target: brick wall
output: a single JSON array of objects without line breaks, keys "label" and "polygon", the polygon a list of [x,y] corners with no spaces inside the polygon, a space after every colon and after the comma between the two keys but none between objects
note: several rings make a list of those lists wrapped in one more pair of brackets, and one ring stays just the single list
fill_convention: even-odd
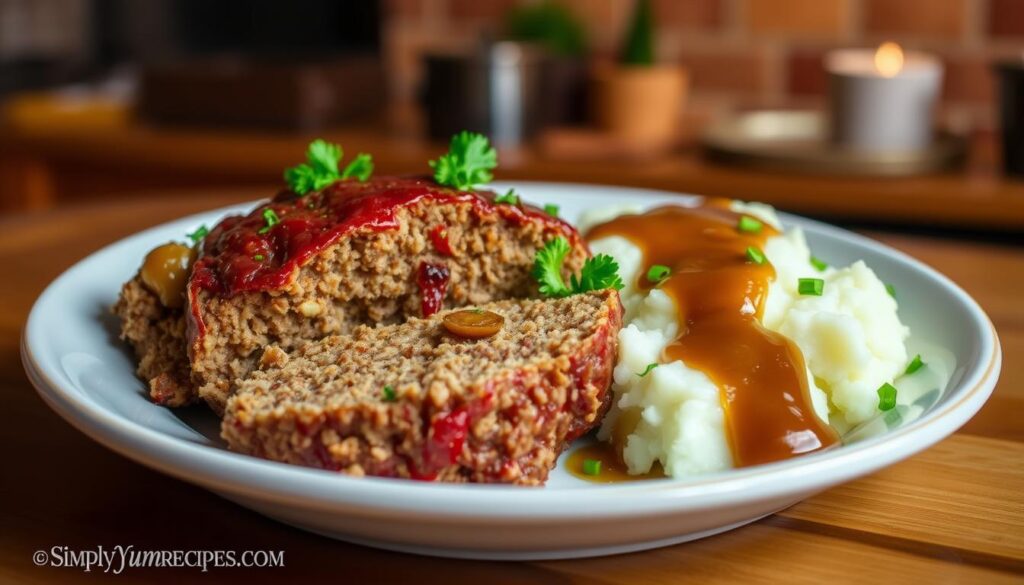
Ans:
[{"label": "brick wall", "polygon": [[[989,66],[993,59],[1024,55],[1024,0],[654,0],[658,26],[658,54],[663,60],[684,63],[691,71],[692,85],[691,109],[713,113],[739,107],[813,106],[820,103],[826,84],[821,62],[822,54],[835,47],[874,46],[885,40],[895,40],[905,47],[939,54],[947,66],[943,93],[943,114],[947,122],[963,129],[990,128],[994,123],[994,78]],[[468,45],[484,30],[500,31],[506,9],[524,0],[385,0],[385,42],[395,96],[411,100],[420,78],[419,56],[424,50]],[[599,54],[614,51],[629,17],[632,0],[560,0],[587,26],[592,47]]]}]

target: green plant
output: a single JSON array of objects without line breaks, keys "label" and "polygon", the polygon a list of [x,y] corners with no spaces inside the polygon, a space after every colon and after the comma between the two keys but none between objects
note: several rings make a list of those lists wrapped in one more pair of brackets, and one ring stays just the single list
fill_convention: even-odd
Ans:
[{"label": "green plant", "polygon": [[555,54],[570,57],[577,57],[583,55],[587,48],[585,29],[571,12],[564,7],[549,0],[534,4],[522,6],[509,11],[506,21],[507,37],[512,40],[539,43]]},{"label": "green plant", "polygon": [[626,65],[649,66],[654,64],[654,28],[652,7],[649,0],[637,0],[625,42],[619,60]]}]

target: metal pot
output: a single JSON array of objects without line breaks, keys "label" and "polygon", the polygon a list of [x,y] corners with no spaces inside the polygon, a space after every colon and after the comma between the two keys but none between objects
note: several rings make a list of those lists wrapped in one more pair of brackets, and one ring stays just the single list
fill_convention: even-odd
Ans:
[{"label": "metal pot", "polygon": [[477,51],[463,54],[427,54],[424,103],[429,135],[432,139],[443,141],[462,129],[487,134],[497,145],[514,146],[529,139],[550,120],[553,108],[546,103],[550,98],[545,92],[545,79],[554,69],[555,60],[534,45],[505,41],[484,44]]}]

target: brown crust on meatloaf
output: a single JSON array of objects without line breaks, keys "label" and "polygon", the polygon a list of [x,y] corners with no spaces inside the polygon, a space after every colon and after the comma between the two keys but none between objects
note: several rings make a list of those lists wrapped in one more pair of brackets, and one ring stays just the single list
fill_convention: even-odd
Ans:
[{"label": "brown crust on meatloaf", "polygon": [[[221,434],[234,450],[279,461],[341,471],[349,474],[428,479],[451,482],[494,482],[541,485],[567,444],[596,424],[606,408],[621,319],[621,306],[616,291],[604,291],[555,300],[498,302],[481,307],[505,316],[506,325],[493,339],[462,340],[444,332],[440,314],[390,327],[358,328],[352,335],[332,336],[287,355],[269,348],[265,370],[253,372],[228,403]],[[380,394],[385,385],[393,387],[394,401]]]},{"label": "brown crust on meatloaf", "polygon": [[[361,324],[394,323],[421,315],[423,297],[417,284],[418,271],[422,265],[443,266],[450,274],[442,309],[508,298],[536,296],[536,285],[530,274],[535,252],[555,235],[550,224],[532,220],[514,225],[475,201],[440,201],[424,199],[397,210],[398,229],[383,231],[359,229],[318,254],[295,272],[288,285],[280,290],[248,292],[227,296],[190,286],[190,305],[202,322],[205,332],[190,344],[192,376],[201,397],[220,413],[236,382],[252,371],[264,348],[273,344],[288,352],[308,341],[350,331]],[[588,253],[584,243],[577,241],[565,263],[566,274],[578,272]],[[447,250],[438,250],[429,233],[441,225],[446,231]]]},{"label": "brown crust on meatloaf", "polygon": [[151,400],[159,404],[175,407],[186,405],[195,401],[196,396],[190,381],[190,368],[185,351],[185,319],[182,310],[165,308],[157,296],[144,286],[138,274],[124,284],[119,298],[111,311],[121,319],[120,339],[130,342],[138,359],[137,374],[149,384]]}]

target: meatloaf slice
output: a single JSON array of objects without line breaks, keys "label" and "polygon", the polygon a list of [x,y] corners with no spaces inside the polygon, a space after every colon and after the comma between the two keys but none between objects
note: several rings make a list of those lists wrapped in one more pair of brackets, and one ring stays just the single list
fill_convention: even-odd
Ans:
[{"label": "meatloaf slice", "polygon": [[158,296],[143,284],[141,276],[138,274],[125,283],[113,311],[121,320],[121,339],[128,341],[133,348],[138,359],[137,374],[149,384],[152,401],[169,406],[185,406],[196,399],[191,382],[190,366],[185,352],[186,326],[184,314],[181,308],[169,308],[163,305]]},{"label": "meatloaf slice", "polygon": [[528,205],[496,203],[494,193],[454,191],[426,179],[380,178],[365,182],[343,181],[301,198],[288,191],[246,216],[227,217],[206,238],[188,284],[188,346],[192,379],[202,397],[219,413],[236,384],[254,368],[265,347],[273,344],[287,353],[305,342],[348,331],[361,324],[398,323],[410,317],[428,316],[441,309],[513,298],[536,296],[536,285],[530,274],[535,252],[554,236],[566,237],[572,249],[564,265],[566,274],[578,272],[589,252],[576,231],[564,222]]},{"label": "meatloaf slice", "polygon": [[231,449],[269,459],[361,475],[397,477],[454,482],[495,482],[541,485],[566,445],[596,424],[606,408],[621,319],[621,307],[617,291],[605,290],[554,300],[506,300],[479,307],[504,316],[504,327],[491,338],[472,340],[454,336],[441,324],[446,312],[392,326],[359,327],[350,335],[331,336],[287,354],[271,346],[263,354],[263,369],[252,372],[228,401],[221,431]]}]

